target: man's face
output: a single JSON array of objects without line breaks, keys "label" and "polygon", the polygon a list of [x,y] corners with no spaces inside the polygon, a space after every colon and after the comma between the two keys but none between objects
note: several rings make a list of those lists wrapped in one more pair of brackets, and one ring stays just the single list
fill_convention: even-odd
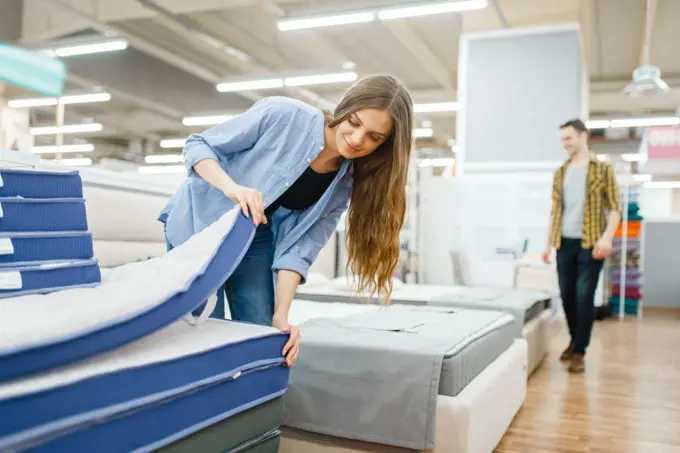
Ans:
[{"label": "man's face", "polygon": [[586,144],[587,138],[587,134],[584,132],[580,134],[577,130],[570,126],[561,129],[561,137],[562,145],[569,155],[570,158],[576,155]]}]

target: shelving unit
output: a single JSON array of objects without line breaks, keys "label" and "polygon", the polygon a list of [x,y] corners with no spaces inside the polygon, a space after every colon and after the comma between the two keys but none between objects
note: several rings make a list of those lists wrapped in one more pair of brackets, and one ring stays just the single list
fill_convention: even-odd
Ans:
[{"label": "shelving unit", "polygon": [[640,186],[636,184],[626,184],[621,187],[621,196],[624,207],[623,218],[616,232],[613,247],[612,264],[610,270],[610,296],[609,300],[612,313],[618,313],[619,319],[623,319],[626,314],[642,316],[644,276],[643,271],[643,238],[644,218],[640,214],[639,198],[640,192]]}]

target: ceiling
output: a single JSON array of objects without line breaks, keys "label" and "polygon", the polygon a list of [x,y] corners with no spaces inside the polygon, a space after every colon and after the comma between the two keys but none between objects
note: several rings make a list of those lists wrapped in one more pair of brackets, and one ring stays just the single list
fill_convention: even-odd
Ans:
[{"label": "ceiling", "polygon": [[[680,0],[657,0],[650,40],[650,63],[659,66],[671,90],[663,96],[633,99],[620,92],[630,80],[632,71],[640,64],[644,37],[646,0],[491,0],[487,8],[467,12],[300,30],[279,31],[277,21],[292,17],[353,11],[414,3],[418,1],[372,0],[112,0],[2,0],[0,8],[0,38],[28,48],[43,49],[102,39],[124,39],[129,45],[124,50],[62,58],[69,68],[65,94],[89,93],[97,90],[111,93],[110,102],[66,105],[65,123],[97,122],[103,125],[102,131],[65,137],[67,143],[80,138],[96,144],[95,157],[113,157],[142,162],[145,154],[167,152],[158,146],[163,138],[183,138],[208,126],[187,127],[181,122],[184,117],[239,113],[258,99],[273,94],[292,96],[321,106],[336,103],[348,83],[231,93],[218,93],[215,84],[236,78],[262,78],[355,71],[359,75],[385,72],[397,76],[408,86],[416,103],[455,101],[459,40],[462,33],[484,30],[579,22],[581,26],[589,69],[591,116],[671,115],[680,104],[680,54],[675,47],[680,40]],[[422,148],[443,149],[455,136],[455,112],[418,114],[419,123],[430,121],[435,136],[420,141]],[[32,126],[52,125],[55,121],[54,107],[31,109]],[[5,93],[7,98],[35,96],[12,88]],[[40,144],[50,144],[51,136],[39,137]]]}]

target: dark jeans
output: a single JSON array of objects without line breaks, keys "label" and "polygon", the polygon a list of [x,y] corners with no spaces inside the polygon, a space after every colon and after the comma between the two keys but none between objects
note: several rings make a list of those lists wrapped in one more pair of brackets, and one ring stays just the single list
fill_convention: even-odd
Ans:
[{"label": "dark jeans", "polygon": [[[271,220],[266,224],[260,224],[257,228],[254,238],[248,250],[240,263],[225,283],[217,292],[217,304],[210,317],[220,319],[226,319],[225,306],[225,294],[228,301],[232,320],[271,326],[274,309],[275,293],[272,267],[274,256],[274,250],[273,233],[271,229]],[[194,310],[193,314],[197,316],[202,312],[205,304]],[[172,248],[168,243],[168,249]]]},{"label": "dark jeans", "polygon": [[592,256],[592,249],[582,249],[580,239],[562,238],[561,246],[557,253],[557,268],[560,290],[570,335],[574,346],[574,352],[584,354],[589,344],[595,315],[594,297],[604,260],[595,260]]}]

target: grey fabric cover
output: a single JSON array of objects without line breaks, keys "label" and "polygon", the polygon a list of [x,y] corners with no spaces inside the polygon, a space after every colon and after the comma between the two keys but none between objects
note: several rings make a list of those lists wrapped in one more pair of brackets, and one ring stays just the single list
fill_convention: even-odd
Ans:
[{"label": "grey fabric cover", "polygon": [[433,449],[437,397],[439,392],[443,361],[456,356],[470,344],[491,331],[512,323],[512,317],[500,312],[403,305],[341,318],[316,318],[300,325],[303,337],[299,360],[291,372],[282,425],[315,433],[420,450]]}]

